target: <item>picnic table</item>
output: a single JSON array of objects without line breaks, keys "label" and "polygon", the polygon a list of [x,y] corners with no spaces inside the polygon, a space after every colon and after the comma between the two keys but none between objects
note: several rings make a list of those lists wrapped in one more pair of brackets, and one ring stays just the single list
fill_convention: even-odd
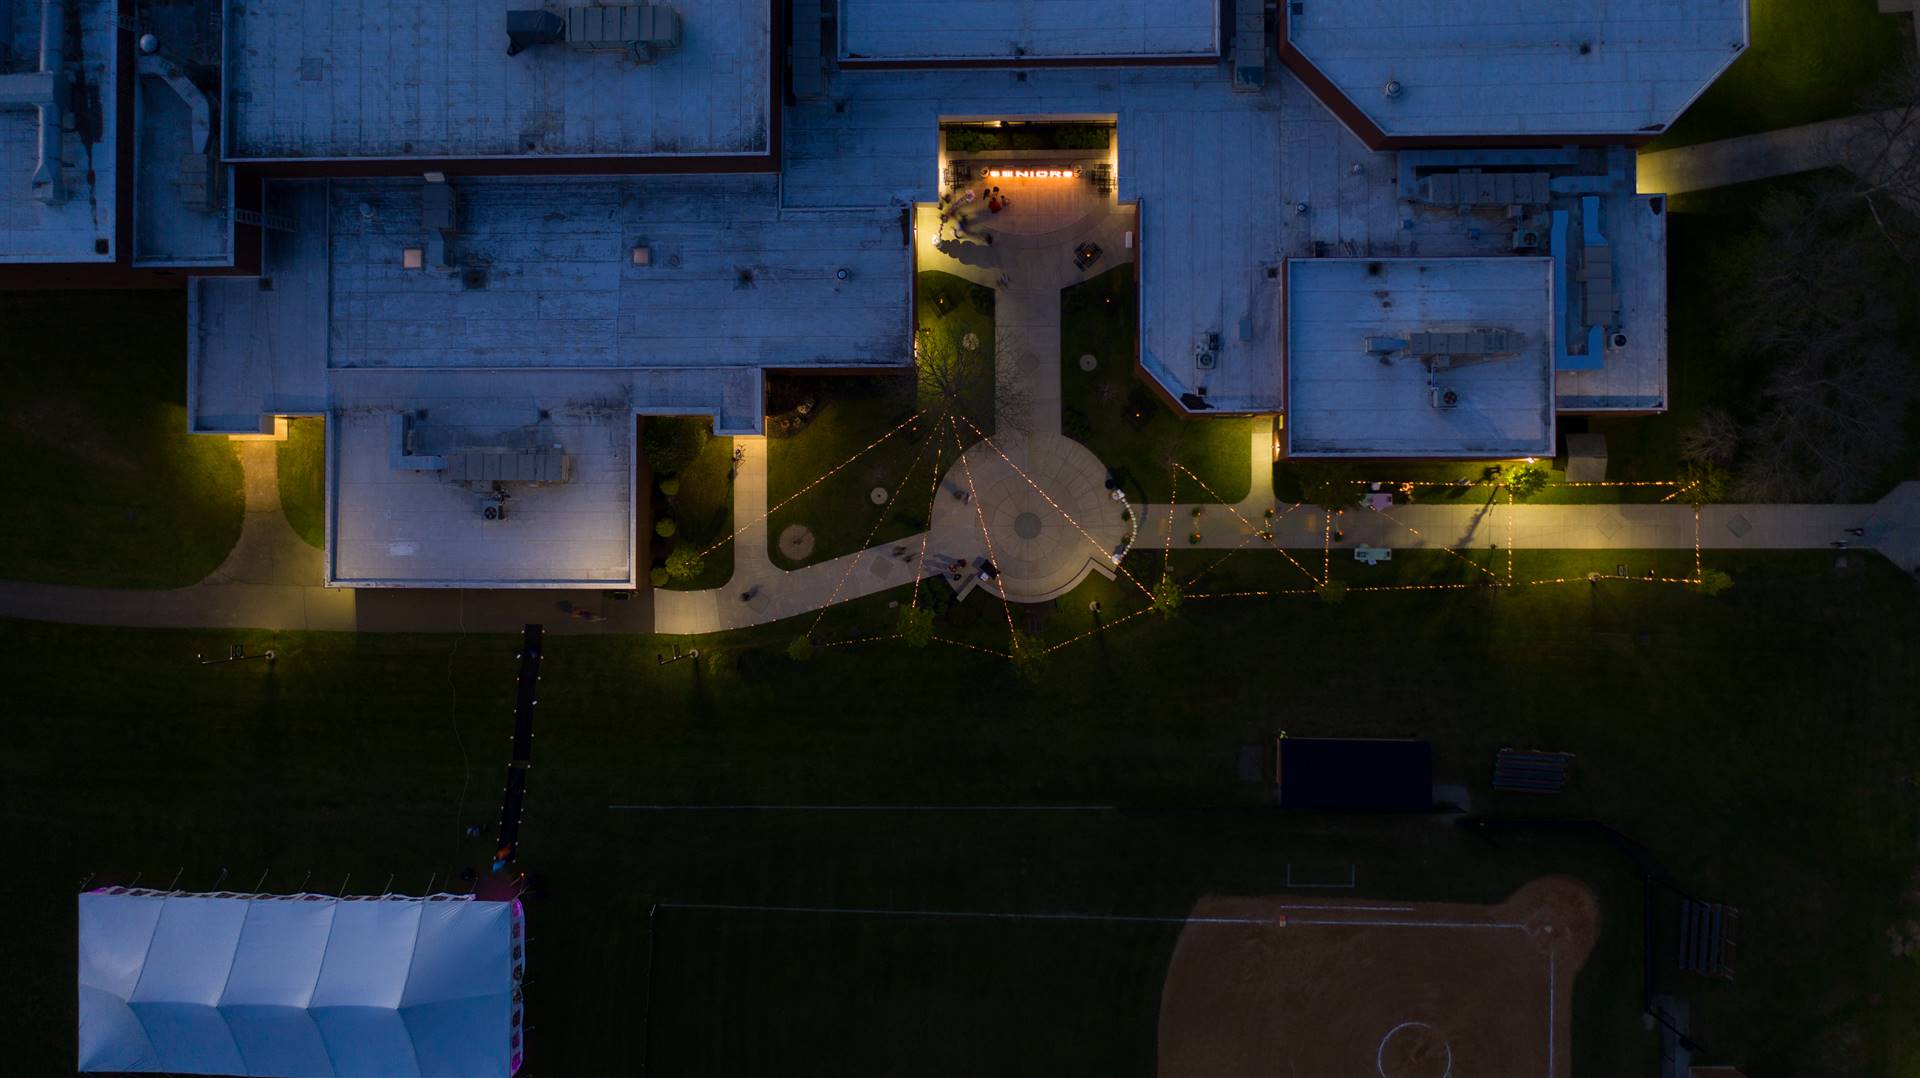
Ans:
[{"label": "picnic table", "polygon": [[1376,565],[1381,561],[1391,560],[1393,552],[1391,548],[1372,547],[1361,543],[1353,549],[1354,559],[1370,566]]}]

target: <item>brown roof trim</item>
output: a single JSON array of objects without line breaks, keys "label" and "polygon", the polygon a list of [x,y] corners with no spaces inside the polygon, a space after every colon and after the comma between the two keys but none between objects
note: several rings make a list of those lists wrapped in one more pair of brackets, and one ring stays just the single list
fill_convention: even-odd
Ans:
[{"label": "brown roof trim", "polygon": [[922,59],[836,58],[836,67],[846,70],[1005,69],[1205,66],[1218,63],[1221,58],[1218,53],[1194,56],[1090,57],[1028,57],[941,59]]}]

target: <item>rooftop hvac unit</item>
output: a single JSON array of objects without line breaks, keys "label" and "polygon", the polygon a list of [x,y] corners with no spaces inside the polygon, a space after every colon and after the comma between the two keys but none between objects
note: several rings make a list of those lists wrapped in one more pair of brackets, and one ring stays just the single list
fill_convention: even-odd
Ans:
[{"label": "rooftop hvac unit", "polygon": [[650,62],[661,51],[677,48],[681,42],[681,21],[676,11],[666,4],[595,4],[569,7],[564,15],[544,10],[519,10],[507,12],[508,52],[510,56],[537,45],[565,43],[577,49],[592,51],[627,51],[637,62]]},{"label": "rooftop hvac unit", "polygon": [[1522,251],[1538,249],[1541,245],[1541,235],[1537,230],[1529,229],[1517,229],[1512,233],[1511,248],[1515,251]]},{"label": "rooftop hvac unit", "polygon": [[1435,408],[1444,410],[1456,408],[1460,400],[1458,391],[1448,388],[1437,385],[1430,386],[1432,403]]},{"label": "rooftop hvac unit", "polygon": [[670,7],[660,4],[620,4],[570,7],[567,13],[567,42],[575,48],[590,50],[630,51],[636,62],[650,62],[658,52],[678,47],[681,41],[681,26],[678,14]]},{"label": "rooftop hvac unit", "polygon": [[1461,332],[1441,332],[1421,331],[1410,334],[1409,351],[1422,357],[1459,357],[1495,355],[1514,352],[1513,335],[1507,329],[1481,329]]}]

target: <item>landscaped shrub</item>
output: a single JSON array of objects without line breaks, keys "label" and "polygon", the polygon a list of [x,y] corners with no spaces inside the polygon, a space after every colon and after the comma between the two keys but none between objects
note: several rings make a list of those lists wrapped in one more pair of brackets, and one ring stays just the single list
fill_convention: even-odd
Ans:
[{"label": "landscaped shrub", "polygon": [[690,544],[683,542],[676,544],[666,561],[665,569],[669,577],[677,579],[690,579],[699,575],[704,565],[704,558],[700,551]]},{"label": "landscaped shrub", "polygon": [[994,313],[995,305],[994,291],[990,287],[975,283],[969,283],[966,297],[968,304],[978,313],[984,315],[990,315]]},{"label": "landscaped shrub", "polygon": [[669,571],[664,567],[655,567],[650,570],[649,578],[651,585],[656,588],[664,587],[669,581]]},{"label": "landscaped shrub", "polygon": [[669,475],[659,481],[658,486],[661,494],[670,498],[678,494],[680,489],[680,481],[677,475]]},{"label": "landscaped shrub", "polygon": [[678,529],[675,523],[671,518],[663,518],[656,522],[654,529],[656,535],[662,538],[672,538]]},{"label": "landscaped shrub", "polygon": [[1537,464],[1529,463],[1510,468],[1505,474],[1505,482],[1514,497],[1521,500],[1526,500],[1543,490],[1547,484],[1549,477],[1548,470]]},{"label": "landscaped shrub", "polygon": [[693,463],[711,436],[711,420],[705,417],[683,416],[658,416],[646,418],[642,439],[642,450],[655,473],[669,474],[679,472]]}]

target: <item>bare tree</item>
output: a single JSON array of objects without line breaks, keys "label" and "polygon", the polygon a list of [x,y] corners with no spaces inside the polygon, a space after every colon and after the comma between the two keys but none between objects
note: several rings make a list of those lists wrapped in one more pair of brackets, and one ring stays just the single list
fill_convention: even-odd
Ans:
[{"label": "bare tree", "polygon": [[1920,245],[1920,61],[1910,55],[1905,63],[1876,82],[1863,97],[1864,112],[1848,132],[1840,157],[1853,177],[1852,196],[1864,204],[1883,238],[1899,253],[1910,257]]},{"label": "bare tree", "polygon": [[1739,447],[1741,433],[1738,422],[1726,410],[1709,404],[1702,408],[1696,420],[1680,436],[1679,449],[1682,459],[1694,465],[1726,465],[1734,459]]},{"label": "bare tree", "polygon": [[[1859,201],[1839,194],[1830,184],[1816,184],[1804,191],[1776,193],[1759,209],[1759,227],[1744,252],[1744,272],[1731,275],[1729,343],[1765,362],[1770,370],[1761,385],[1757,416],[1739,440],[1744,450],[1734,474],[1736,495],[1767,501],[1818,500],[1862,496],[1885,469],[1902,444],[1901,420],[1914,386],[1913,362],[1902,344],[1898,295],[1912,284],[1909,266],[1888,247],[1882,220],[1863,212]],[[1717,450],[1724,439],[1703,434],[1697,440],[1700,450]]]},{"label": "bare tree", "polygon": [[1018,334],[1000,330],[998,341],[974,339],[972,348],[967,348],[968,338],[957,339],[951,334],[922,329],[918,336],[916,355],[920,408],[931,420],[953,415],[965,439],[971,442],[973,425],[988,433],[1027,430],[1032,403],[1025,372],[1035,360]]},{"label": "bare tree", "polygon": [[1812,347],[1782,356],[1768,377],[1763,390],[1765,405],[1748,439],[1752,447],[1737,474],[1736,490],[1742,497],[1766,501],[1806,501],[1852,498],[1866,493],[1902,443],[1904,406],[1913,389],[1912,361],[1890,342],[1849,342],[1849,347]]}]

